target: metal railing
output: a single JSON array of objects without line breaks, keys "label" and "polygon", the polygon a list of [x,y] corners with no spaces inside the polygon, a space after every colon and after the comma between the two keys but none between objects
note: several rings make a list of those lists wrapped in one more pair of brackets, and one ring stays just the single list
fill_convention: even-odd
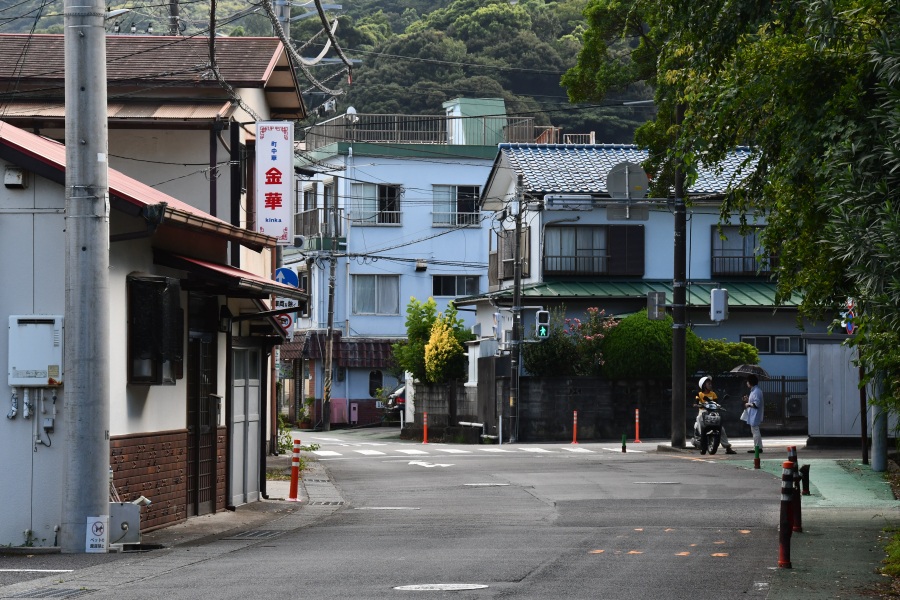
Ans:
[{"label": "metal railing", "polygon": [[337,237],[342,237],[343,223],[344,219],[343,214],[343,209],[338,209],[337,214],[335,219],[334,211],[330,209],[316,208],[294,214],[294,229],[295,233],[306,237],[323,236],[328,236],[332,235],[332,228],[329,228],[329,221],[335,221],[333,234]]},{"label": "metal railing", "polygon": [[543,269],[545,274],[560,275],[600,275],[608,273],[608,256],[579,256],[545,255],[543,258]]},{"label": "metal railing", "polygon": [[478,226],[481,221],[481,214],[478,212],[433,212],[433,226],[444,226],[448,227],[455,226]]},{"label": "metal railing", "polygon": [[350,213],[352,221],[354,225],[363,226],[396,225],[401,224],[401,211],[358,211]]},{"label": "metal railing", "polygon": [[377,143],[494,145],[502,142],[515,143],[535,143],[539,137],[544,138],[544,143],[558,143],[559,130],[551,127],[536,127],[532,117],[485,116],[477,117],[449,117],[445,115],[350,114],[344,114],[307,128],[305,138],[306,150],[311,151],[333,143],[344,141]]},{"label": "metal railing", "polygon": [[712,257],[712,277],[731,275],[744,276],[762,276],[771,274],[777,263],[777,259],[773,256],[765,257],[760,261],[756,255],[718,255],[714,254]]}]

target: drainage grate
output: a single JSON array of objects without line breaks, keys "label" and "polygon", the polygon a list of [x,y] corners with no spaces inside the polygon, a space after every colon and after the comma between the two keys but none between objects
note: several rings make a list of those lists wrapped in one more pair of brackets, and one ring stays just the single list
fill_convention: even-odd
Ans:
[{"label": "drainage grate", "polygon": [[328,506],[337,505],[341,505],[345,504],[341,501],[317,501],[315,502],[309,502],[308,505],[330,505]]},{"label": "drainage grate", "polygon": [[328,483],[331,481],[328,479],[310,479],[304,478],[302,481],[306,483]]},{"label": "drainage grate", "polygon": [[223,539],[230,540],[262,539],[268,539],[276,537],[283,534],[285,531],[271,530],[252,530],[241,532]]},{"label": "drainage grate", "polygon": [[44,587],[20,593],[15,595],[7,596],[9,598],[72,598],[88,594],[97,590],[84,588],[74,589],[69,589],[54,587]]}]

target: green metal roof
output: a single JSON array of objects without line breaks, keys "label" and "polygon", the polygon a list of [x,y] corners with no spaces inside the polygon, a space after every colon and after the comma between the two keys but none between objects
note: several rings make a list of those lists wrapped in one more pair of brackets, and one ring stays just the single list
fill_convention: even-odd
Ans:
[{"label": "green metal roof", "polygon": [[[591,281],[581,282],[573,281],[545,282],[538,284],[523,285],[521,292],[523,299],[546,299],[555,300],[578,299],[626,299],[645,300],[648,292],[666,292],[666,303],[671,303],[673,299],[672,281],[638,280],[640,281]],[[689,306],[709,306],[710,290],[716,287],[725,288],[728,292],[728,303],[730,308],[771,308],[776,306],[774,302],[776,285],[770,282],[690,282],[687,289],[687,302]],[[513,290],[509,288],[500,291],[460,298],[455,301],[456,305],[474,304],[484,299],[511,299]],[[790,299],[777,306],[784,307],[797,307],[801,301],[800,295],[795,293]]]}]

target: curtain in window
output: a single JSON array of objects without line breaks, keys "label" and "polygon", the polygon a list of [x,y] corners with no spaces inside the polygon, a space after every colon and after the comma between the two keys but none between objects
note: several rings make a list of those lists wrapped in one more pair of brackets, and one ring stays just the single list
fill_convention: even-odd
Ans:
[{"label": "curtain in window", "polygon": [[606,244],[606,232],[604,227],[576,227],[577,247],[574,253],[577,257],[577,273],[601,273],[606,272],[605,264]]},{"label": "curtain in window", "polygon": [[433,188],[433,224],[438,225],[452,225],[455,212],[455,204],[454,200],[455,190],[454,186],[436,185]]},{"label": "curtain in window", "polygon": [[373,275],[357,275],[353,277],[354,290],[353,288],[353,314],[376,314],[376,277]]},{"label": "curtain in window", "polygon": [[377,186],[372,184],[358,183],[352,183],[351,189],[353,212],[353,220],[365,224],[376,223],[378,208]]},{"label": "curtain in window", "polygon": [[378,296],[377,305],[377,313],[393,315],[399,314],[399,277],[393,276],[377,276],[377,292]]}]

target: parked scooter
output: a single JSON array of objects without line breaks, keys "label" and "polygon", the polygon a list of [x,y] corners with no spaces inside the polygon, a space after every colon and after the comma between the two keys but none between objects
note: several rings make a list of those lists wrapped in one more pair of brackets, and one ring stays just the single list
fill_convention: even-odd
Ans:
[{"label": "parked scooter", "polygon": [[716,453],[720,445],[721,439],[722,418],[719,412],[725,410],[719,403],[713,400],[700,401],[693,406],[702,409],[699,426],[695,421],[694,432],[691,442],[694,448],[699,448],[701,455],[708,453],[712,455]]}]

